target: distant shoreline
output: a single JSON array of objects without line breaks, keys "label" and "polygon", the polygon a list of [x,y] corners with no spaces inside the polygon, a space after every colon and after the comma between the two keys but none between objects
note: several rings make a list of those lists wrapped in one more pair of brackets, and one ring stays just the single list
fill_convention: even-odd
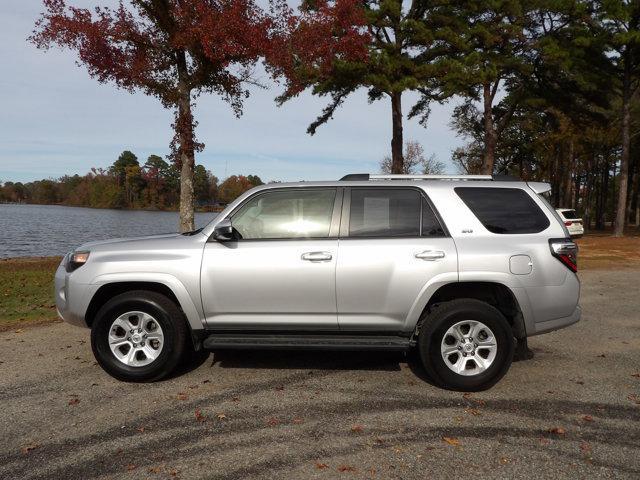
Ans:
[{"label": "distant shoreline", "polygon": [[[0,205],[32,206],[55,206],[69,208],[84,208],[96,210],[136,211],[151,212],[171,212],[178,213],[180,209],[166,208],[128,208],[124,207],[116,208],[108,208],[79,205],[72,205],[61,203],[53,203],[45,204],[20,202],[0,202]],[[202,207],[196,207],[194,212],[203,213],[220,213],[225,207],[209,206],[204,206]]]}]

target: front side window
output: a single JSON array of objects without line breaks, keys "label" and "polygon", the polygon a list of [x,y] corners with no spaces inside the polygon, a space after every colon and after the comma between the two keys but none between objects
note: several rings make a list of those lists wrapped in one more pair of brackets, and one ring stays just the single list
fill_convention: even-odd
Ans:
[{"label": "front side window", "polygon": [[455,191],[462,200],[489,232],[500,234],[520,234],[539,233],[546,229],[550,224],[549,220],[527,192],[517,188],[477,187],[456,187]]},{"label": "front side window", "polygon": [[428,204],[416,189],[404,188],[381,188],[352,188],[351,193],[349,228],[349,237],[415,237],[421,235],[421,225],[423,235],[430,236],[443,236],[444,232]]},{"label": "front side window", "polygon": [[325,238],[329,237],[331,221],[334,204],[336,189],[292,189],[272,191],[257,195],[246,202],[232,217],[232,225],[242,239],[260,239]]}]

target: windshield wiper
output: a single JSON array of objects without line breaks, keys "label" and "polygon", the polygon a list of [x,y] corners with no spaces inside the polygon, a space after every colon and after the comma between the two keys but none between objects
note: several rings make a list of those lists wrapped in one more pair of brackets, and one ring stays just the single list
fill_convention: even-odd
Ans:
[{"label": "windshield wiper", "polygon": [[204,229],[202,228],[197,229],[192,231],[183,232],[181,235],[187,236],[191,236],[195,235],[199,233]]}]

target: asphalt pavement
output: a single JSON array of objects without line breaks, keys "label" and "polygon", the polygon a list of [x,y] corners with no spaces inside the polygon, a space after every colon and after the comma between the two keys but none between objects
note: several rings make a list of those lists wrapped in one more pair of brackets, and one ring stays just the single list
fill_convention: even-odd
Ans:
[{"label": "asphalt pavement", "polygon": [[514,363],[505,378],[488,392],[465,394],[442,390],[423,381],[419,367],[399,354],[310,352],[226,352],[208,356],[168,380],[153,384],[125,384],[112,379],[97,366],[92,355],[87,331],[61,323],[0,333],[0,479],[64,478],[69,479],[106,478],[324,479],[337,478],[415,479],[440,478],[640,478],[640,271],[589,271],[581,273],[583,321],[562,331],[529,339],[535,359]]}]

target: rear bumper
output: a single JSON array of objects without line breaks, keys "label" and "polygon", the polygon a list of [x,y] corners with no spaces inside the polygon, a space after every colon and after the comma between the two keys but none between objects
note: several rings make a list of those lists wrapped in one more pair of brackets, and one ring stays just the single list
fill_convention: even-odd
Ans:
[{"label": "rear bumper", "polygon": [[543,322],[539,322],[534,324],[535,330],[528,335],[536,335],[564,328],[578,322],[581,318],[581,308],[578,304],[572,314],[568,316],[549,320]]}]

